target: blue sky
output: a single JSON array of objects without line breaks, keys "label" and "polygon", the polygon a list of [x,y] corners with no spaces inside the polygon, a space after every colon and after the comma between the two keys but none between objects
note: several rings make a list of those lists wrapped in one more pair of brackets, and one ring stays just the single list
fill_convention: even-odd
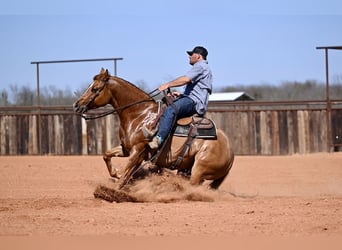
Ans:
[{"label": "blue sky", "polygon": [[[325,82],[325,71],[324,52],[315,48],[319,46],[342,45],[342,1],[317,1],[313,0],[261,1],[189,1],[180,0],[166,1],[55,1],[17,1],[0,2],[0,85],[0,89],[6,88],[11,84],[36,88],[36,67],[29,62],[36,61],[120,57],[125,58],[118,62],[118,75],[133,83],[138,84],[142,81],[151,89],[186,72],[189,68],[187,51],[198,45],[207,47],[209,54],[208,59],[214,75],[214,89],[241,84],[280,84],[286,81],[298,81],[315,80],[321,82]],[[92,77],[104,67],[113,72],[113,62],[93,62],[89,63],[48,64],[40,66],[41,79],[41,87],[52,85],[62,89],[69,88],[74,91],[91,82]],[[342,51],[331,51],[329,55],[330,63],[330,81],[342,80]]]}]

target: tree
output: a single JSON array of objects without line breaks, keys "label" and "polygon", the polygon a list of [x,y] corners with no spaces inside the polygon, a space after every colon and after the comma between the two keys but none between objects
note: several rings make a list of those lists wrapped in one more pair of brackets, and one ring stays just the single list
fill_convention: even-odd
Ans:
[{"label": "tree", "polygon": [[0,106],[9,106],[10,104],[7,91],[6,90],[2,90],[0,93]]}]

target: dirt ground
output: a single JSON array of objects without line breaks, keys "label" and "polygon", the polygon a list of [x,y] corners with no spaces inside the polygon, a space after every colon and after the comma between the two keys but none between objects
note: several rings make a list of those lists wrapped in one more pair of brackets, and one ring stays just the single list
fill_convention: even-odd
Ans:
[{"label": "dirt ground", "polygon": [[[236,156],[232,171],[218,191],[213,192],[204,187],[196,188],[188,186],[183,179],[167,179],[170,177],[157,177],[139,182],[135,185],[136,195],[141,202],[112,203],[99,199],[94,199],[93,192],[99,185],[110,186],[114,183],[110,180],[101,156],[26,156],[0,157],[0,236],[94,236],[98,235],[117,236],[213,236],[217,237],[238,236],[342,236],[342,153],[319,153],[319,154],[285,156]],[[127,159],[113,159],[118,166],[123,166]]]}]

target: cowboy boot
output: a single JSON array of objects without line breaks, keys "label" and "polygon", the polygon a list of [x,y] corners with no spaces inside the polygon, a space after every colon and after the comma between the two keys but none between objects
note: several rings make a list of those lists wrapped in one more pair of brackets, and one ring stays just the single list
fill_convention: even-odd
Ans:
[{"label": "cowboy boot", "polygon": [[162,142],[162,141],[161,137],[157,135],[158,136],[153,137],[152,141],[148,143],[150,148],[153,149],[157,149],[161,146]]}]

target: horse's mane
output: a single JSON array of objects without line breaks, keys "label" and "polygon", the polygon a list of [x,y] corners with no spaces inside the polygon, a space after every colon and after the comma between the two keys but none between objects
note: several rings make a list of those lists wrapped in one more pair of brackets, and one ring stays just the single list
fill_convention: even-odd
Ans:
[{"label": "horse's mane", "polygon": [[139,92],[140,92],[147,97],[151,98],[151,96],[143,90],[132,83],[124,79],[117,76],[109,76],[101,73],[96,75],[93,78],[94,82],[95,80],[108,81],[109,79],[113,79],[111,80],[122,82],[137,90]]},{"label": "horse's mane", "polygon": [[115,76],[110,77],[115,80],[123,81],[126,85],[127,84],[141,92],[147,96],[150,97],[150,95],[140,88],[132,83],[122,78]]}]

